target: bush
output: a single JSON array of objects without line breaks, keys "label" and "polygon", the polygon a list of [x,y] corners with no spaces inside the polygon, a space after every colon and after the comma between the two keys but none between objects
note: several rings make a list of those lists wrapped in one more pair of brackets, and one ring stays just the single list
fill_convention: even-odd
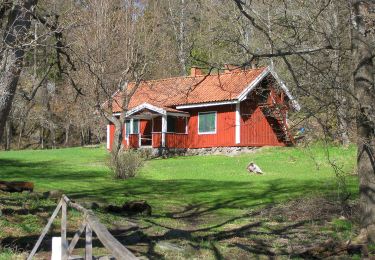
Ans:
[{"label": "bush", "polygon": [[135,177],[139,170],[143,165],[144,161],[144,159],[140,153],[134,150],[130,149],[126,150],[120,151],[117,157],[112,154],[111,155],[109,162],[109,166],[111,170],[114,177],[114,178],[119,179],[125,179],[133,177]]}]

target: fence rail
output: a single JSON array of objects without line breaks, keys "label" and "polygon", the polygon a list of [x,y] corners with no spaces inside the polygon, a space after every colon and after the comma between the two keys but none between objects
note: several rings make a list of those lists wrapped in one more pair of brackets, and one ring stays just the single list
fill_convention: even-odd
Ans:
[{"label": "fence rail", "polygon": [[[28,257],[27,260],[33,259],[40,245],[55,219],[60,211],[61,209],[61,259],[66,260],[70,257],[81,235],[85,232],[85,260],[91,260],[93,256],[92,253],[92,232],[94,231],[97,237],[112,256],[119,260],[130,260],[137,259],[131,252],[116,239],[111,234],[108,230],[99,220],[92,211],[86,209],[80,205],[72,201],[67,196],[63,195],[50,218],[47,224],[44,228],[34,247]],[[75,209],[83,214],[83,220],[81,225],[69,243],[67,237],[67,208],[69,207]]]}]

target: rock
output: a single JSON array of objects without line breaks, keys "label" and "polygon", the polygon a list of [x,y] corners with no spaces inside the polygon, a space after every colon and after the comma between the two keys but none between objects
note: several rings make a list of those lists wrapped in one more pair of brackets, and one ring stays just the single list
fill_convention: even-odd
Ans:
[{"label": "rock", "polygon": [[152,209],[150,205],[145,201],[129,201],[122,205],[122,207],[117,206],[113,205],[108,205],[105,209],[107,212],[118,213],[118,214],[123,213],[130,215],[142,214],[144,213],[150,216],[152,212]]},{"label": "rock", "polygon": [[94,209],[92,210],[98,209],[104,206],[100,204],[95,202],[94,202],[81,201],[77,203],[79,204],[83,207],[87,209]]},{"label": "rock", "polygon": [[43,197],[47,199],[47,198],[52,199],[58,199],[62,197],[63,193],[61,190],[50,190],[52,191],[48,191],[43,193]]},{"label": "rock", "polygon": [[4,181],[0,181],[0,190],[7,192],[12,192],[10,193],[17,192],[22,192],[24,191],[33,192],[34,188],[34,184],[33,182],[15,181],[10,182]]},{"label": "rock", "polygon": [[36,199],[40,199],[44,198],[44,197],[43,193],[34,192],[29,194],[29,198]]},{"label": "rock", "polygon": [[151,216],[152,210],[151,206],[145,201],[132,201],[125,203],[122,207],[123,211],[129,215],[141,214],[144,213],[148,215],[149,216]]},{"label": "rock", "polygon": [[123,208],[118,206],[113,205],[109,205],[104,209],[108,212],[115,213],[121,213],[123,212]]},{"label": "rock", "polygon": [[169,242],[161,241],[156,244],[156,247],[160,248],[161,250],[174,251],[180,252],[184,251],[184,248],[181,247],[175,244],[173,244]]}]

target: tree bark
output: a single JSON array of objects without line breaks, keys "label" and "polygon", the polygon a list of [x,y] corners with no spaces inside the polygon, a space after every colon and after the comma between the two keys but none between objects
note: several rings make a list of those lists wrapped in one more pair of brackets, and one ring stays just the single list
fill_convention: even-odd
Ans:
[{"label": "tree bark", "polygon": [[358,169],[360,185],[360,197],[361,219],[362,230],[366,235],[369,242],[375,242],[375,145],[375,111],[374,107],[375,101],[374,76],[373,74],[374,70],[373,56],[371,46],[371,35],[366,27],[366,20],[371,9],[374,10],[375,4],[371,1],[356,1],[352,0],[353,24],[353,51],[352,51],[354,67],[354,87],[357,100],[358,100],[356,120],[357,125],[358,165]]},{"label": "tree bark", "polygon": [[9,10],[7,23],[3,39],[4,42],[7,47],[5,50],[0,62],[1,73],[0,74],[0,139],[3,133],[4,127],[10,111],[20,75],[23,67],[23,60],[25,52],[25,47],[22,45],[27,41],[27,37],[31,24],[31,11],[37,3],[37,0],[24,0],[22,1],[14,1],[13,5]]},{"label": "tree bark", "polygon": [[64,146],[68,146],[69,142],[70,127],[70,123],[66,125],[65,128],[65,139]]},{"label": "tree bark", "polygon": [[40,137],[40,141],[41,149],[44,149],[44,129],[42,126],[39,131]]},{"label": "tree bark", "polygon": [[122,141],[124,137],[123,135],[124,131],[124,127],[125,120],[123,120],[120,116],[120,119],[113,122],[115,126],[114,138],[111,151],[113,156],[116,158],[122,147]]},{"label": "tree bark", "polygon": [[12,122],[9,120],[7,120],[5,128],[6,130],[6,135],[5,150],[9,151],[11,149],[12,135]]}]

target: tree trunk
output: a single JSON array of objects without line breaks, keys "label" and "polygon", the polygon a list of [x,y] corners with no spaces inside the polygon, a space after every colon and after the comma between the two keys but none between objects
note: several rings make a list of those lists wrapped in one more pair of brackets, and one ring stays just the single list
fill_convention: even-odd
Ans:
[{"label": "tree trunk", "polygon": [[65,130],[65,139],[64,146],[68,146],[69,142],[70,127],[70,123],[66,125]]},{"label": "tree trunk", "polygon": [[24,126],[24,122],[23,119],[20,123],[19,129],[20,127],[19,132],[18,141],[17,148],[20,149],[21,145],[23,130]]},{"label": "tree trunk", "polygon": [[31,12],[33,8],[37,3],[37,0],[26,0],[22,1],[14,1],[13,6],[9,9],[8,18],[3,40],[7,47],[4,52],[0,64],[1,71],[0,76],[0,139],[3,133],[4,127],[10,111],[20,75],[23,67],[23,60],[25,51],[22,45],[23,42],[27,41],[27,35],[30,29],[31,21]]},{"label": "tree trunk", "polygon": [[81,134],[80,132],[81,138],[81,146],[84,146],[85,144],[85,137],[84,130],[85,129],[81,128]]},{"label": "tree trunk", "polygon": [[44,149],[44,129],[42,126],[39,131],[40,135],[40,142],[39,140],[41,147],[41,149]]},{"label": "tree trunk", "polygon": [[114,138],[113,140],[112,149],[111,151],[113,156],[117,157],[117,156],[120,151],[122,146],[123,134],[124,128],[123,130],[124,123],[122,123],[122,121],[126,121],[121,119],[113,122],[115,126]]},{"label": "tree trunk", "polygon": [[180,18],[179,27],[178,39],[179,47],[178,55],[181,68],[181,75],[185,75],[186,73],[186,62],[185,43],[185,26],[186,28],[185,11],[186,7],[185,0],[181,0]]},{"label": "tree trunk", "polygon": [[358,101],[356,120],[357,125],[358,165],[358,169],[360,184],[360,197],[361,219],[362,230],[366,235],[369,242],[375,242],[375,146],[375,112],[374,108],[375,100],[374,77],[374,66],[372,54],[370,34],[366,27],[366,20],[372,5],[373,9],[375,5],[372,1],[353,1],[353,38],[353,51],[352,51],[354,67],[354,86],[356,97]]},{"label": "tree trunk", "polygon": [[9,119],[6,123],[5,130],[6,128],[6,135],[5,150],[9,151],[11,149],[12,135],[12,123]]}]

